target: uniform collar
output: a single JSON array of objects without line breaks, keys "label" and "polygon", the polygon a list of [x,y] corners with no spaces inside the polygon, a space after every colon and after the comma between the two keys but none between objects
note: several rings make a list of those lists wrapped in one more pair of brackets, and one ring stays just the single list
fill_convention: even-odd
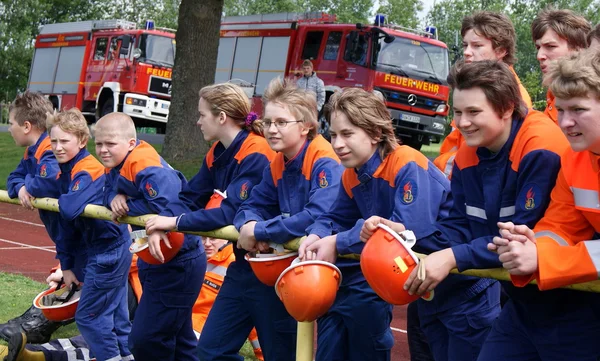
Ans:
[{"label": "uniform collar", "polygon": [[600,170],[600,155],[590,152],[588,152],[590,157],[593,169],[597,174]]},{"label": "uniform collar", "polygon": [[82,159],[86,157],[90,154],[87,150],[86,148],[82,148],[76,156],[68,162],[59,164],[60,169],[61,173],[65,174],[71,172],[72,168],[76,164]]},{"label": "uniform collar", "polygon": [[237,153],[249,134],[248,130],[241,130],[236,136],[228,148],[225,148],[221,142],[218,142],[215,148],[214,153],[215,157],[212,165],[217,167],[226,165],[230,163],[231,158],[233,158]]},{"label": "uniform collar", "polygon": [[214,263],[220,263],[226,260],[232,255],[233,251],[233,247],[232,243],[228,243],[225,245],[208,260],[209,262]]},{"label": "uniform collar", "polygon": [[362,166],[358,169],[355,169],[358,179],[362,184],[368,182],[379,167],[381,165],[382,161],[380,154],[379,148],[378,147],[369,160]]},{"label": "uniform collar", "polygon": [[502,156],[509,153],[512,148],[515,139],[522,125],[525,120],[523,119],[513,118],[511,125],[511,130],[508,139],[499,152],[495,153],[484,147],[479,147],[477,150],[477,154],[480,159],[494,159]]},{"label": "uniform collar", "polygon": [[137,147],[141,145],[146,144],[144,141],[137,139],[134,148],[130,151],[128,153],[120,164],[113,168],[114,169],[117,171],[121,171],[120,170],[123,166],[131,154]]},{"label": "uniform collar", "polygon": [[37,150],[42,142],[48,137],[48,133],[47,132],[43,132],[38,139],[34,145],[28,147],[27,150],[29,155],[34,155]]},{"label": "uniform collar", "polygon": [[298,153],[292,158],[289,160],[285,160],[285,156],[284,155],[285,165],[285,169],[287,170],[298,169],[302,167],[303,162],[306,151],[310,142],[307,138],[302,147]]}]

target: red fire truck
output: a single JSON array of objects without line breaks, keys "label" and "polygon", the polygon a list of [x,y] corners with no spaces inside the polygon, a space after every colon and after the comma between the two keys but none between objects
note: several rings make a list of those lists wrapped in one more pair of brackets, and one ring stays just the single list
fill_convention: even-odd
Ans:
[{"label": "red fire truck", "polygon": [[[215,82],[236,81],[246,87],[248,95],[253,96],[255,107],[260,107],[260,98],[270,80],[278,76],[299,76],[303,59],[311,59],[318,75],[325,83],[328,98],[335,91],[345,87],[359,87],[382,94],[394,120],[396,132],[404,143],[419,149],[422,144],[439,141],[444,134],[447,122],[449,89],[446,80],[450,68],[447,45],[437,40],[435,32],[419,31],[388,25],[337,24],[335,17],[321,13],[282,13],[274,14],[228,17],[222,20]],[[378,17],[378,22],[384,22]]]},{"label": "red fire truck", "polygon": [[39,35],[36,39],[34,56],[29,76],[28,89],[46,94],[57,109],[79,108],[92,121],[110,112],[121,111],[133,117],[138,127],[155,127],[164,132],[166,125],[170,103],[172,69],[175,55],[175,32],[162,29],[154,29],[153,22],[147,22],[146,29],[137,29],[135,23],[121,20],[101,20],[51,24],[42,27]]}]

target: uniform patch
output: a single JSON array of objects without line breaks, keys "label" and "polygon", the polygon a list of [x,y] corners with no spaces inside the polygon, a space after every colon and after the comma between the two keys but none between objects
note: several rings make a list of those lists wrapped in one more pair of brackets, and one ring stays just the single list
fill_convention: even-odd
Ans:
[{"label": "uniform patch", "polygon": [[39,175],[44,178],[47,177],[47,166],[46,164],[42,164],[40,167]]},{"label": "uniform patch", "polygon": [[318,173],[318,184],[320,188],[325,188],[329,186],[329,182],[332,180],[332,176],[331,171],[327,168],[322,168]]},{"label": "uniform patch", "polygon": [[410,204],[414,202],[417,197],[418,193],[418,188],[414,180],[410,179],[408,179],[403,182],[402,187],[402,202],[405,204]]},{"label": "uniform patch", "polygon": [[158,194],[159,190],[158,185],[154,182],[150,180],[147,180],[145,183],[144,188],[147,194],[150,198],[155,198]]},{"label": "uniform patch", "polygon": [[542,194],[539,186],[533,183],[531,183],[526,185],[521,191],[519,195],[518,202],[522,209],[527,211],[535,209],[540,206]]},{"label": "uniform patch", "polygon": [[243,183],[242,182],[239,193],[239,197],[242,201],[247,199],[249,194],[250,187],[250,183],[251,182],[247,181]]},{"label": "uniform patch", "polygon": [[73,185],[71,189],[73,192],[78,191],[81,187],[81,179],[78,179]]}]

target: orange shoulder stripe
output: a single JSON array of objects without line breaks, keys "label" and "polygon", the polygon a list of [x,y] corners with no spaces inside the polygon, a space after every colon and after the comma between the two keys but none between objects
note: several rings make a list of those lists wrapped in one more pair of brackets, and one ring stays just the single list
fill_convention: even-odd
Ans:
[{"label": "orange shoulder stripe", "polygon": [[479,159],[476,153],[477,148],[470,147],[465,144],[464,146],[460,148],[456,154],[454,161],[457,166],[460,170],[478,165]]},{"label": "orange shoulder stripe", "polygon": [[251,132],[243,143],[240,149],[237,153],[234,158],[240,163],[244,158],[251,154],[255,153],[259,153],[265,155],[270,162],[273,160],[276,154],[269,146],[265,138],[261,136]]},{"label": "orange shoulder stripe", "polygon": [[205,157],[205,160],[209,169],[212,168],[214,160],[214,151],[218,143],[219,142],[215,142],[211,147],[207,153]]},{"label": "orange shoulder stripe", "polygon": [[39,161],[43,154],[47,151],[52,151],[51,143],[50,141],[50,137],[48,136],[41,142],[36,151],[35,156],[35,157],[39,164]]},{"label": "orange shoulder stripe", "polygon": [[395,178],[399,171],[407,164],[411,162],[415,162],[420,167],[427,171],[429,165],[427,157],[418,151],[408,146],[400,145],[386,157],[375,172],[373,176],[376,178],[380,178],[385,180],[389,183],[391,187],[395,187]]},{"label": "orange shoulder stripe", "polygon": [[76,174],[82,171],[89,173],[92,179],[92,181],[96,181],[100,176],[104,175],[104,166],[95,158],[91,155],[88,155],[75,164],[72,170],[71,175],[72,181]]},{"label": "orange shoulder stripe", "polygon": [[275,157],[270,164],[271,173],[273,181],[273,183],[277,188],[277,181],[282,178],[283,172],[285,167],[285,163],[283,154],[282,153],[278,153]]},{"label": "orange shoulder stripe", "polygon": [[306,151],[303,162],[302,168],[302,172],[306,179],[310,180],[314,164],[318,160],[322,158],[330,158],[334,160],[339,164],[340,162],[331,145],[323,136],[317,135],[310,143]]},{"label": "orange shoulder stripe", "polygon": [[533,110],[529,110],[518,133],[515,138],[509,157],[512,163],[511,168],[517,172],[521,160],[529,153],[536,150],[547,150],[561,156],[570,146],[565,136],[557,125],[543,113]]},{"label": "orange shoulder stripe", "polygon": [[356,172],[353,168],[348,168],[346,169],[345,169],[342,175],[342,184],[347,194],[350,198],[354,198],[351,190],[355,187],[361,183],[358,179]]},{"label": "orange shoulder stripe", "polygon": [[153,147],[144,141],[140,141],[139,145],[135,147],[128,157],[120,171],[121,175],[131,182],[134,182],[138,173],[149,167],[162,167],[159,154]]}]

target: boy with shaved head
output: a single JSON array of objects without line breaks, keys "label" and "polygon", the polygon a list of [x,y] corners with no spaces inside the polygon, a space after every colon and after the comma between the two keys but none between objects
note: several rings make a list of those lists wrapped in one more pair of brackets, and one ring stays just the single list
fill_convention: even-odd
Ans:
[{"label": "boy with shaved head", "polygon": [[[197,340],[192,327],[192,308],[200,291],[206,268],[206,260],[203,246],[198,236],[186,235],[184,243],[177,255],[166,264],[159,245],[168,239],[163,231],[155,231],[148,235],[150,253],[162,263],[154,266],[138,259],[139,276],[144,290],[136,313],[144,317],[135,317],[129,340],[129,347],[136,360],[198,360],[195,352]],[[128,115],[121,113],[112,113],[98,120],[95,131],[96,152],[106,168],[107,177],[104,194],[105,205],[111,209],[115,219],[124,215],[135,216],[147,214],[174,216],[189,212],[189,203],[178,194],[187,187],[187,182],[183,175],[169,166],[160,156],[152,146],[145,142],[137,140],[134,123]]]}]

